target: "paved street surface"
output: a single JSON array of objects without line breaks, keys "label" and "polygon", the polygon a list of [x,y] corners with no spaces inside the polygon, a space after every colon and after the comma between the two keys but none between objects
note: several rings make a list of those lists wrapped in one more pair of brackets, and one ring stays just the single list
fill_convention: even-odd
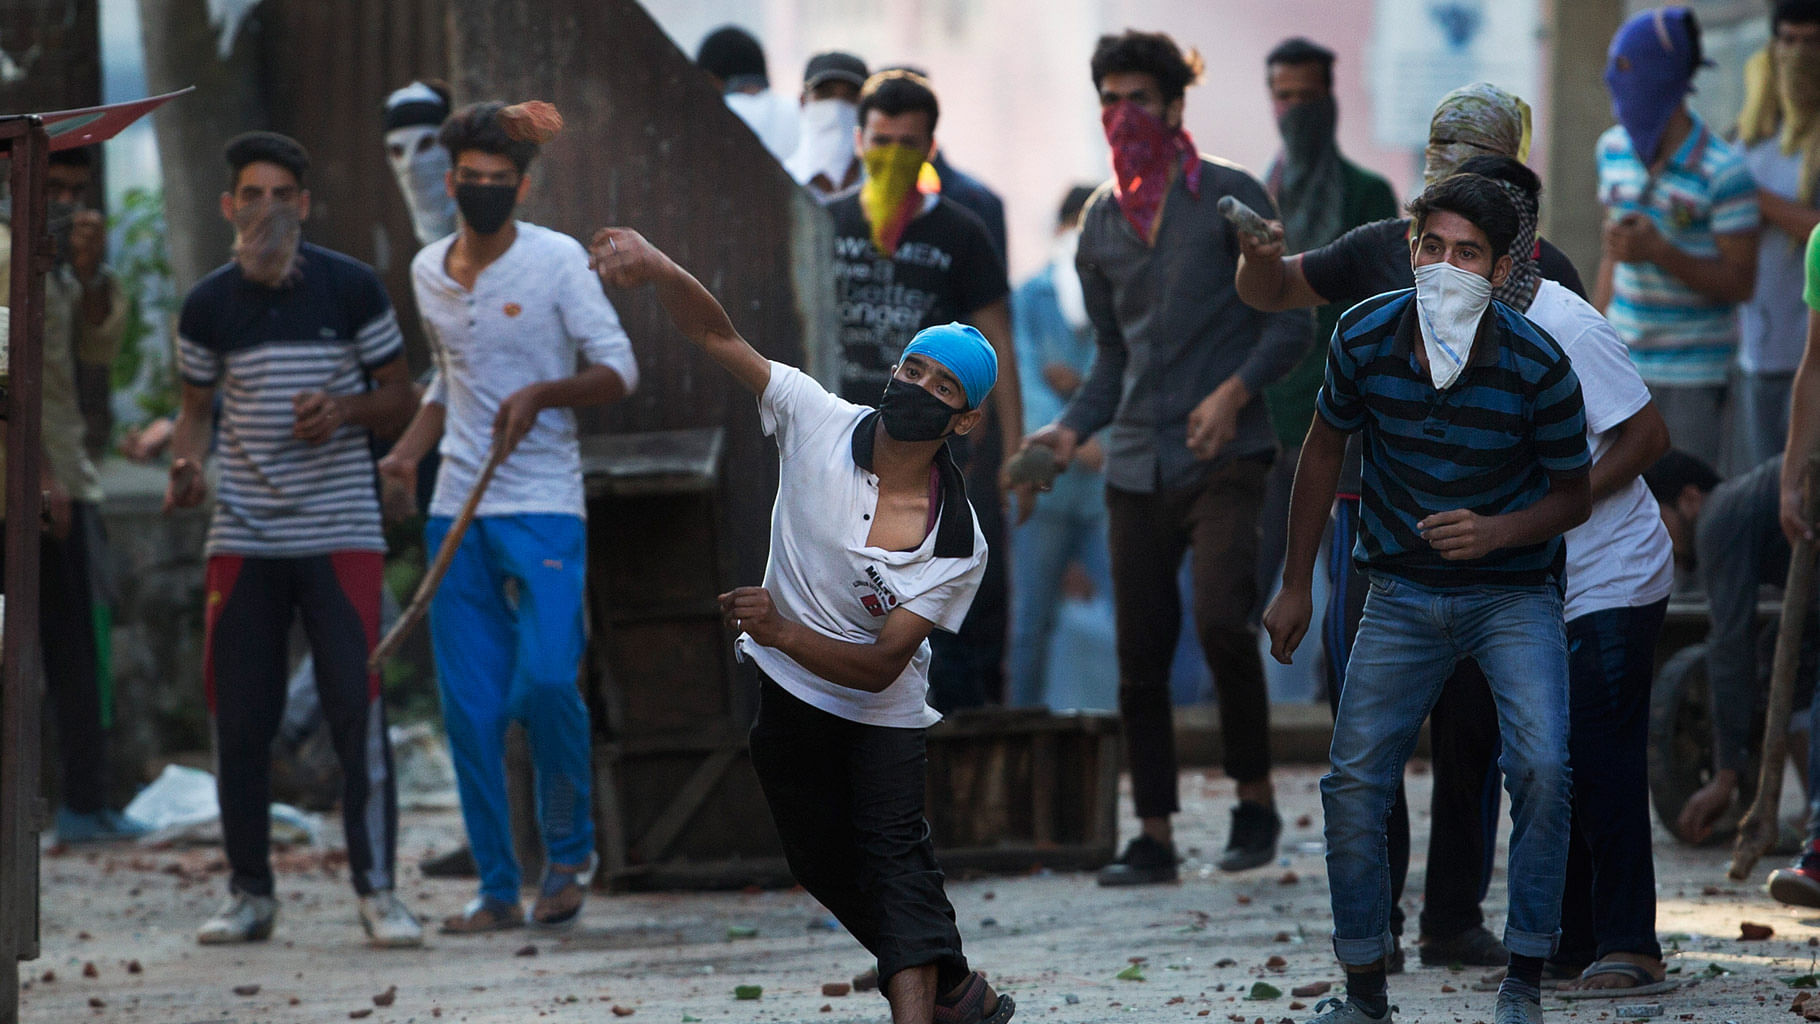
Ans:
[{"label": "paved street surface", "polygon": [[[252,946],[201,948],[191,936],[226,887],[217,849],[159,850],[123,846],[48,854],[44,862],[43,956],[20,966],[22,1019],[30,1024],[102,1021],[238,1024],[364,1019],[374,1024],[620,1020],[658,1024],[731,1021],[880,1022],[889,1016],[876,994],[822,995],[823,983],[844,982],[868,964],[863,951],[802,891],[595,896],[575,929],[555,934],[522,930],[473,939],[431,935],[422,950],[378,951],[364,947],[332,822],[325,848],[289,850],[279,860],[282,913],[274,939]],[[1296,766],[1278,783],[1287,826],[1280,863],[1238,876],[1222,876],[1209,863],[1223,843],[1232,786],[1194,771],[1184,776],[1181,840],[1190,858],[1178,885],[1134,890],[1099,890],[1088,875],[1046,872],[951,879],[949,886],[971,959],[1018,1002],[1018,1020],[1052,1022],[1193,1020],[1277,1023],[1311,1017],[1316,997],[1294,998],[1292,988],[1341,979],[1327,943],[1330,921],[1321,851],[1316,769]],[[1747,886],[1724,880],[1725,850],[1682,848],[1658,828],[1659,927],[1682,990],[1652,997],[1664,1021],[1797,1021],[1787,1008],[1798,991],[1783,980],[1820,970],[1820,912],[1782,908],[1760,893],[1767,864]],[[1400,1020],[1465,1024],[1489,1019],[1494,995],[1472,989],[1483,971],[1419,967],[1412,948],[1409,973],[1391,978]],[[427,921],[458,910],[471,895],[471,882],[422,879],[416,861],[459,840],[459,820],[450,812],[412,812],[401,839],[401,895]],[[1550,1021],[1617,1022],[1619,1001],[1548,1002]],[[1486,915],[1499,928],[1503,915],[1501,866]],[[1773,927],[1769,940],[1739,941],[1741,921]],[[1411,805],[1426,807],[1428,778],[1413,768]],[[758,1001],[735,1000],[735,986],[762,986]],[[1422,889],[1419,869],[1411,881],[1411,920]],[[1417,814],[1417,850],[1425,843],[1426,813]],[[1259,982],[1282,995],[1248,999]]]}]

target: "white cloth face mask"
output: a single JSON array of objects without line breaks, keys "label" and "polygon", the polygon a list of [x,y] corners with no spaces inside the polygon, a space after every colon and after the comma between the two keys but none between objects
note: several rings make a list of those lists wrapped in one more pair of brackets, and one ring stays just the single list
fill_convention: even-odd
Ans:
[{"label": "white cloth face mask", "polygon": [[1446,389],[1457,380],[1469,359],[1480,322],[1488,307],[1493,289],[1489,279],[1444,261],[1414,267],[1418,313],[1430,379],[1436,390]]},{"label": "white cloth face mask", "polygon": [[796,149],[785,162],[786,169],[799,184],[806,185],[818,175],[825,176],[834,188],[838,189],[855,159],[854,138],[858,122],[856,104],[839,99],[823,99],[807,102],[800,109],[800,134]]},{"label": "white cloth face mask", "polygon": [[447,194],[445,180],[450,164],[447,152],[437,141],[437,126],[413,125],[389,130],[385,135],[388,159],[408,207],[419,244],[427,244],[452,233],[456,226],[456,208],[453,198]]}]

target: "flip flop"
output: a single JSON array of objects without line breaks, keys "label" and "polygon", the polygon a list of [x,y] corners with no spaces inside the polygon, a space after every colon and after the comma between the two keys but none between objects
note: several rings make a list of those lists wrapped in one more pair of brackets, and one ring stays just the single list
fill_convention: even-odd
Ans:
[{"label": "flip flop", "polygon": [[1664,993],[1679,987],[1679,980],[1656,980],[1648,969],[1640,965],[1623,961],[1601,960],[1592,964],[1580,975],[1581,979],[1612,975],[1628,977],[1636,982],[1634,986],[1613,988],[1557,990],[1554,997],[1565,1000],[1615,999]]}]

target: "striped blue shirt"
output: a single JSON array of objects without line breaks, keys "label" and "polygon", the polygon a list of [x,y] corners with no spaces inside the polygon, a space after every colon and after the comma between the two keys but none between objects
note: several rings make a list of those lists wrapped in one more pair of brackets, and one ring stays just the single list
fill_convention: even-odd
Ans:
[{"label": "striped blue shirt", "polygon": [[369,267],[339,253],[307,244],[301,247],[302,279],[294,285],[276,290],[247,281],[236,264],[229,263],[204,278],[185,298],[179,322],[179,370],[186,384],[221,390],[218,450],[220,477],[206,553],[270,557],[300,557],[349,550],[384,551],[374,463],[366,428],[345,423],[323,444],[311,445],[292,437],[295,395],[309,390],[349,396],[369,390],[369,372],[402,355],[402,336],[384,287]]},{"label": "striped blue shirt", "polygon": [[1544,331],[1502,303],[1492,302],[1466,369],[1450,388],[1438,392],[1416,360],[1417,326],[1413,288],[1374,297],[1345,312],[1331,340],[1325,382],[1317,397],[1317,410],[1328,425],[1345,432],[1363,431],[1364,447],[1360,530],[1353,557],[1369,570],[1385,572],[1425,586],[1536,585],[1562,580],[1563,546],[1559,536],[1539,544],[1500,549],[1477,560],[1447,561],[1419,535],[1416,524],[1431,514],[1464,508],[1486,516],[1518,511],[1535,503],[1549,491],[1549,474],[1583,471],[1590,465],[1580,384],[1564,352]]},{"label": "striped blue shirt", "polygon": [[[1711,132],[1696,116],[1692,131],[1653,180],[1621,126],[1610,127],[1598,140],[1597,155],[1600,199],[1611,219],[1642,211],[1671,245],[1696,258],[1717,258],[1717,237],[1754,231],[1760,226],[1756,186],[1740,150]],[[1613,272],[1613,298],[1605,312],[1611,324],[1630,349],[1632,358],[1646,383],[1679,386],[1723,384],[1739,339],[1735,305],[1704,296],[1653,263],[1617,263]]]}]

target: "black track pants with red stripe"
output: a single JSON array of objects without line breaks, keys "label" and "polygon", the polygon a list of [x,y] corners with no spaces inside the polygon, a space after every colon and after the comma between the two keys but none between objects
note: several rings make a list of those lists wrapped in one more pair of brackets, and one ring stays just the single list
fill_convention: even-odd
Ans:
[{"label": "black track pants with red stripe", "polygon": [[360,895],[392,888],[397,826],[396,788],[378,675],[367,670],[365,662],[377,639],[383,558],[379,552],[345,551],[320,556],[277,558],[218,555],[208,558],[205,681],[216,730],[218,795],[233,889],[262,897],[274,891],[269,855],[271,750],[283,713],[289,668],[287,640],[294,613],[300,613],[312,654],[323,711],[344,777],[342,807],[353,886]]}]

